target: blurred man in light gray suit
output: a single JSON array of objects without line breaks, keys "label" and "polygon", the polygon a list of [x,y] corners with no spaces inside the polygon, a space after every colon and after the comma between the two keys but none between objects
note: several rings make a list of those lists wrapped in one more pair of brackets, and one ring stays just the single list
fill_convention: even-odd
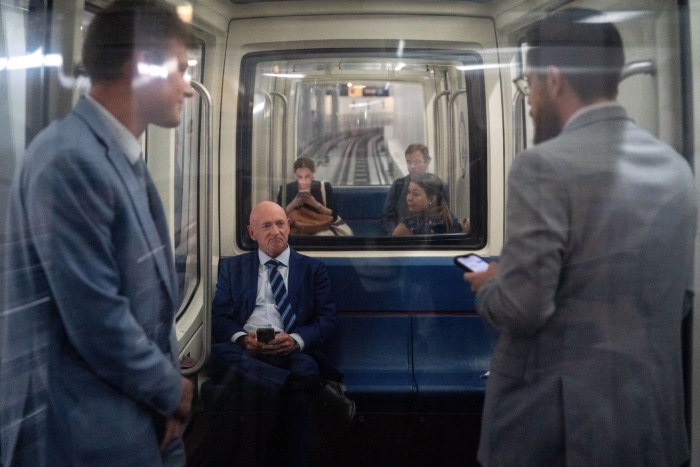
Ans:
[{"label": "blurred man in light gray suit", "polygon": [[185,465],[181,434],[191,406],[193,384],[181,376],[173,322],[178,293],[166,219],[157,191],[140,155],[139,137],[150,123],[169,128],[179,125],[183,100],[194,93],[186,77],[187,47],[194,39],[190,28],[178,18],[174,8],[154,0],[119,0],[96,15],[87,33],[82,57],[92,83],[89,96],[82,98],[68,116],[43,130],[30,145],[13,181],[8,218],[5,269],[6,300],[0,316],[0,434],[3,466],[136,466]]},{"label": "blurred man in light gray suit", "polygon": [[492,359],[487,387],[478,459],[484,466],[679,466],[690,457],[684,417],[681,322],[689,307],[696,217],[695,195],[690,167],[678,153],[635,124],[615,100],[624,55],[620,35],[597,11],[570,8],[554,14],[533,25],[527,36],[526,82],[516,83],[527,94],[536,128],[536,146],[515,157],[509,177],[506,234],[499,266],[493,262],[485,273],[465,273],[477,295],[479,314],[502,333]]}]

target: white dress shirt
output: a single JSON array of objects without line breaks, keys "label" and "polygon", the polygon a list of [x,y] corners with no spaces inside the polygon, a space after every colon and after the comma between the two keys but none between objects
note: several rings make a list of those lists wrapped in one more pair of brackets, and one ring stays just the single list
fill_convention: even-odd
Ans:
[{"label": "white dress shirt", "polygon": [[[273,327],[276,332],[283,332],[284,326],[280,313],[278,312],[270,283],[269,274],[269,268],[265,265],[269,260],[274,259],[281,263],[278,270],[284,281],[285,286],[288,290],[289,265],[290,251],[288,246],[278,257],[272,258],[260,250],[258,250],[259,261],[256,303],[255,309],[243,327],[246,332],[239,332],[234,334],[231,339],[234,343],[240,337],[254,332],[259,328]],[[304,349],[304,342],[300,335],[292,332],[291,336],[299,343],[301,349]]]},{"label": "white dress shirt", "polygon": [[106,124],[115,141],[132,165],[136,163],[141,155],[141,145],[138,139],[117,119],[109,111],[90,95],[85,95],[86,99],[98,110],[99,114],[103,117]]}]

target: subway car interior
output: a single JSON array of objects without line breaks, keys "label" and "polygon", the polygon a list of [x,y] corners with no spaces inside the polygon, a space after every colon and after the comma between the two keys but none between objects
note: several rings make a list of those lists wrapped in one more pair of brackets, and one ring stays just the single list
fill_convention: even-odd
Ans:
[{"label": "subway car interior", "polygon": [[[143,153],[166,209],[181,298],[175,322],[183,374],[205,389],[211,336],[211,307],[220,259],[257,249],[246,228],[252,207],[262,201],[284,199],[287,184],[294,181],[294,161],[303,154],[316,162],[315,178],[332,186],[338,213],[350,229],[342,235],[291,235],[289,245],[302,253],[322,260],[328,268],[340,322],[339,329],[324,346],[325,355],[342,371],[348,396],[358,403],[354,423],[340,434],[329,431],[323,436],[323,465],[474,465],[489,361],[498,335],[476,312],[475,297],[452,257],[472,252],[490,260],[498,259],[504,241],[506,178],[516,154],[533,144],[533,126],[526,99],[512,81],[523,73],[526,27],[550,12],[573,6],[593,7],[618,26],[624,42],[626,62],[618,98],[636,122],[682,154],[693,167],[700,150],[700,71],[700,4],[686,0],[406,0],[270,0],[170,0],[194,26],[198,45],[189,50],[189,71],[196,97],[186,102],[181,126],[171,130],[150,126],[142,140]],[[0,217],[5,218],[12,175],[29,141],[50,122],[65,115],[91,84],[82,73],[80,51],[86,25],[107,0],[2,0],[0,12]],[[394,237],[382,229],[381,212],[392,182],[409,173],[403,151],[412,143],[425,143],[431,157],[429,170],[445,181],[452,211],[463,226],[459,233]],[[700,370],[700,325],[690,321],[685,332],[687,415],[691,429],[692,465],[700,465]],[[193,450],[202,443],[216,417],[198,390],[195,411],[184,439]],[[230,414],[226,423],[243,425],[249,413]],[[210,459],[199,465],[218,465]]]}]

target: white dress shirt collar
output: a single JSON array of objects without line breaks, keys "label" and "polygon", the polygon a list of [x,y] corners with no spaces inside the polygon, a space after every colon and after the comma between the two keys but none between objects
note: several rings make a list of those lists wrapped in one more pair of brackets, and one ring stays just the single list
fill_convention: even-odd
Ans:
[{"label": "white dress shirt collar", "polygon": [[279,254],[276,258],[272,258],[265,253],[261,250],[258,250],[259,261],[261,265],[265,265],[270,259],[274,259],[280,262],[283,266],[289,267],[290,249],[289,245],[280,255]]},{"label": "white dress shirt collar", "polygon": [[141,145],[138,139],[135,138],[133,134],[102,105],[90,95],[85,95],[86,99],[97,109],[99,114],[104,118],[104,121],[117,144],[132,165],[136,163],[141,155]]}]

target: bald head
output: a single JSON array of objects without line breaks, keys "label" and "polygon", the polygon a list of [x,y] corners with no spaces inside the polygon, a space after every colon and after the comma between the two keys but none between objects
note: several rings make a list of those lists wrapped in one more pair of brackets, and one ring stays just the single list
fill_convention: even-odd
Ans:
[{"label": "bald head", "polygon": [[290,229],[290,225],[289,220],[283,208],[274,202],[264,201],[253,207],[250,216],[248,230],[250,237],[258,243],[258,248],[272,258],[276,258],[287,248]]}]

